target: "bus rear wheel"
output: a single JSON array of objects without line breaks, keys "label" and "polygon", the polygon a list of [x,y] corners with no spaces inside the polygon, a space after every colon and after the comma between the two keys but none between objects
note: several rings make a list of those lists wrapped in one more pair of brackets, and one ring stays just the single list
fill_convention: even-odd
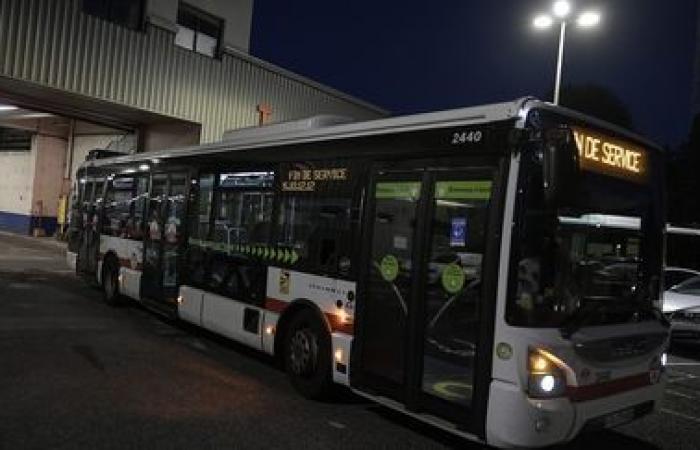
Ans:
[{"label": "bus rear wheel", "polygon": [[103,283],[103,298],[106,303],[111,306],[118,306],[121,302],[122,298],[119,289],[119,266],[115,263],[113,259],[110,259],[105,262],[105,266],[103,270],[103,275],[102,279]]},{"label": "bus rear wheel", "polygon": [[330,394],[332,385],[331,370],[331,349],[330,336],[325,326],[313,311],[306,309],[296,314],[292,319],[285,335],[284,355],[285,369],[294,388],[307,398],[312,399],[320,399],[327,398]]}]

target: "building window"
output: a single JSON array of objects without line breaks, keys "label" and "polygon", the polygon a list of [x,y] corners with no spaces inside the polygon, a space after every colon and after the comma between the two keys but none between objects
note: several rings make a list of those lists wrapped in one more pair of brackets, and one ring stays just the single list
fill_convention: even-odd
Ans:
[{"label": "building window", "polygon": [[82,5],[82,9],[84,13],[101,18],[131,29],[138,30],[143,28],[144,10],[145,0],[83,0]]},{"label": "building window", "polygon": [[223,21],[200,10],[184,3],[180,3],[178,12],[177,23],[177,32],[175,40],[175,44],[181,47],[207,56],[214,57],[218,55],[223,25]]},{"label": "building window", "polygon": [[0,152],[5,151],[30,151],[32,134],[27,131],[0,127]]}]

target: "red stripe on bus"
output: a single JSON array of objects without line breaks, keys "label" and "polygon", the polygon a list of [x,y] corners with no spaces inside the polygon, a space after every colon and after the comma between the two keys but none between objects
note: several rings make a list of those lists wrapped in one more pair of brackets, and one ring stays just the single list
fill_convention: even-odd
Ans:
[{"label": "red stripe on bus", "polygon": [[[354,334],[354,324],[342,321],[336,314],[329,313],[325,313],[332,331],[345,333],[350,335]],[[267,297],[265,301],[265,309],[277,313],[281,313],[289,306],[289,302],[283,301],[273,298]]]},{"label": "red stripe on bus", "polygon": [[280,313],[284,311],[288,305],[288,302],[283,301],[273,298],[267,297],[265,301],[265,309],[273,312]]},{"label": "red stripe on bus", "polygon": [[581,386],[571,386],[567,388],[567,395],[573,402],[580,402],[592,400],[605,397],[623,392],[648,386],[652,384],[649,372],[640,374],[593,385]]},{"label": "red stripe on bus", "polygon": [[[118,258],[121,267],[125,267],[126,268],[131,269],[133,268],[131,262],[131,260],[127,258]],[[142,271],[143,267],[141,263],[137,263],[135,270]],[[104,259],[104,254],[99,254],[98,256],[98,260],[101,260],[100,261]]]}]

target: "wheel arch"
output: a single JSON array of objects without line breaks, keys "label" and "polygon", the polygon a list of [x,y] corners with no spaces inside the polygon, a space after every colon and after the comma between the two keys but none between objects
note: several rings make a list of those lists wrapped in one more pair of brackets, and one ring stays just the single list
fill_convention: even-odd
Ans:
[{"label": "wheel arch", "polygon": [[307,310],[313,311],[314,313],[324,326],[329,335],[332,331],[331,326],[327,318],[318,305],[307,299],[303,298],[299,298],[294,300],[284,309],[279,318],[276,327],[274,347],[274,356],[282,362],[284,354],[283,351],[287,333],[293,318],[302,311]]},{"label": "wheel arch", "polygon": [[100,278],[100,285],[103,285],[104,281],[104,276],[105,270],[109,267],[113,265],[117,271],[117,275],[119,275],[119,271],[120,267],[119,259],[116,253],[112,248],[106,252],[102,258],[102,262],[101,269],[99,274]]}]

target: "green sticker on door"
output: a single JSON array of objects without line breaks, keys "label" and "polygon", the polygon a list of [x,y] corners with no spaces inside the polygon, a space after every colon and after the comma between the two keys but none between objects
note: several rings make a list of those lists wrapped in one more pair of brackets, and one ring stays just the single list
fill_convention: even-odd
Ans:
[{"label": "green sticker on door", "polygon": [[380,271],[382,278],[389,282],[393,282],[397,277],[399,273],[399,264],[398,260],[395,256],[391,255],[385,255],[382,259],[380,263]]},{"label": "green sticker on door", "polygon": [[463,288],[465,281],[465,273],[459,265],[453,263],[446,266],[443,270],[441,275],[441,279],[443,287],[449,294],[456,294]]}]

